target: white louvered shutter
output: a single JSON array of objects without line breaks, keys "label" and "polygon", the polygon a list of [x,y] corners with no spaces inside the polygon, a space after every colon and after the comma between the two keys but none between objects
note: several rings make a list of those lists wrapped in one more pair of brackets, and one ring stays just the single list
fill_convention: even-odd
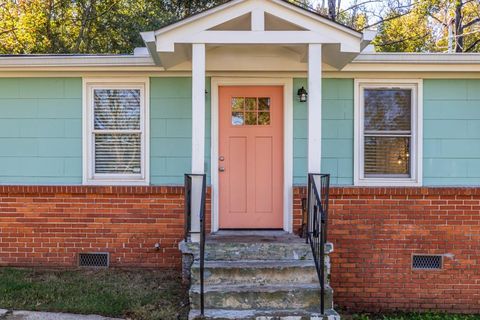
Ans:
[{"label": "white louvered shutter", "polygon": [[411,160],[410,162],[412,131],[412,89],[382,88],[364,89],[364,173],[365,177],[410,177],[411,173]]},{"label": "white louvered shutter", "polygon": [[93,89],[93,124],[94,170],[95,174],[128,175],[138,175],[142,174],[142,130],[141,89],[121,89]]}]

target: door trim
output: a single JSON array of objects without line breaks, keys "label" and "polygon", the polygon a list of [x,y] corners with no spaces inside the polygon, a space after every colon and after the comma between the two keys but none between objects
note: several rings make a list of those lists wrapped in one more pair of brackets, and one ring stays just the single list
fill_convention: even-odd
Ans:
[{"label": "door trim", "polygon": [[211,135],[212,139],[211,144],[211,173],[212,195],[212,232],[219,231],[219,182],[218,167],[219,145],[219,86],[283,86],[284,120],[283,134],[284,138],[284,173],[283,202],[283,230],[292,233],[293,231],[293,196],[292,192],[293,188],[293,78],[264,78],[260,77],[256,78],[211,77]]}]

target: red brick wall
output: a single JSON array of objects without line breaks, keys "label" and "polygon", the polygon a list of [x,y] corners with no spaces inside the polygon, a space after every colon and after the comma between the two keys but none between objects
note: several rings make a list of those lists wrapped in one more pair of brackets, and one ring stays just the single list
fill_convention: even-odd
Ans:
[{"label": "red brick wall", "polygon": [[[347,188],[332,188],[329,225],[329,240],[335,244],[335,251],[332,255],[332,285],[335,291],[335,302],[341,307],[357,311],[363,310],[374,311],[399,309],[404,310],[423,310],[430,309],[460,312],[480,312],[480,188]],[[78,252],[111,252],[111,266],[128,267],[180,267],[180,253],[177,248],[183,236],[183,188],[176,187],[12,186],[0,186],[0,266],[28,266],[75,267]],[[411,271],[411,257],[412,253],[445,255],[443,271]],[[305,187],[295,187],[294,192],[294,230],[299,230],[301,223],[301,198],[305,196]],[[207,197],[207,214],[210,210],[210,192]],[[162,244],[159,252],[153,248],[156,242]]]},{"label": "red brick wall", "polygon": [[[335,303],[344,308],[357,311],[404,310],[441,310],[449,312],[474,313],[480,312],[480,188],[347,188],[332,188],[329,222],[328,239],[335,244],[335,251],[331,256],[332,262],[331,279],[335,294]],[[411,257],[413,253],[422,254],[444,254],[444,269],[440,271],[420,271],[411,269]],[[301,199],[305,194],[305,188],[298,187],[294,189],[295,222],[301,221]]]},{"label": "red brick wall", "polygon": [[[181,256],[178,250],[178,243],[183,237],[184,205],[183,187],[107,187],[85,186],[0,186],[0,266],[28,266],[73,267],[77,265],[77,253],[82,252],[110,252],[111,266],[160,267],[179,267],[181,263]],[[154,248],[155,243],[160,243],[161,247],[158,251]]]}]

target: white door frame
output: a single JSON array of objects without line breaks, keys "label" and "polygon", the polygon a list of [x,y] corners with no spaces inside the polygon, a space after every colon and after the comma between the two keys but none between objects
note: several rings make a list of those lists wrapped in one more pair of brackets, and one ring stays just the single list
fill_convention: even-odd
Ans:
[{"label": "white door frame", "polygon": [[211,88],[212,92],[211,97],[211,171],[212,195],[212,232],[219,231],[219,179],[218,168],[219,146],[219,86],[283,86],[284,122],[284,161],[283,224],[283,229],[288,232],[293,232],[293,127],[293,78],[281,78],[251,77],[247,78],[225,77],[211,77]]}]

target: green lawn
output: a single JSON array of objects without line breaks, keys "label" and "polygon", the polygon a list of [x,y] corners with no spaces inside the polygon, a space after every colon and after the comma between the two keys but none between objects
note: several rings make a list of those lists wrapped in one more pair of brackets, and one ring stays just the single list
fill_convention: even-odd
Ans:
[{"label": "green lawn", "polygon": [[150,271],[146,270],[118,270],[114,269],[104,270],[43,270],[0,268],[0,308],[22,310],[49,311],[64,312],[84,314],[93,314],[142,320],[169,319],[185,319],[188,311],[188,300],[185,289],[181,284],[180,272],[167,270]]},{"label": "green lawn", "polygon": [[[100,270],[45,270],[0,268],[0,308],[7,309],[64,312],[84,314],[94,314],[138,320],[155,320],[186,319],[188,311],[188,300],[186,288],[181,285],[180,271],[164,270],[120,270],[116,269]],[[343,320],[480,320],[480,315],[465,315],[434,313],[352,314],[340,312]]]}]

